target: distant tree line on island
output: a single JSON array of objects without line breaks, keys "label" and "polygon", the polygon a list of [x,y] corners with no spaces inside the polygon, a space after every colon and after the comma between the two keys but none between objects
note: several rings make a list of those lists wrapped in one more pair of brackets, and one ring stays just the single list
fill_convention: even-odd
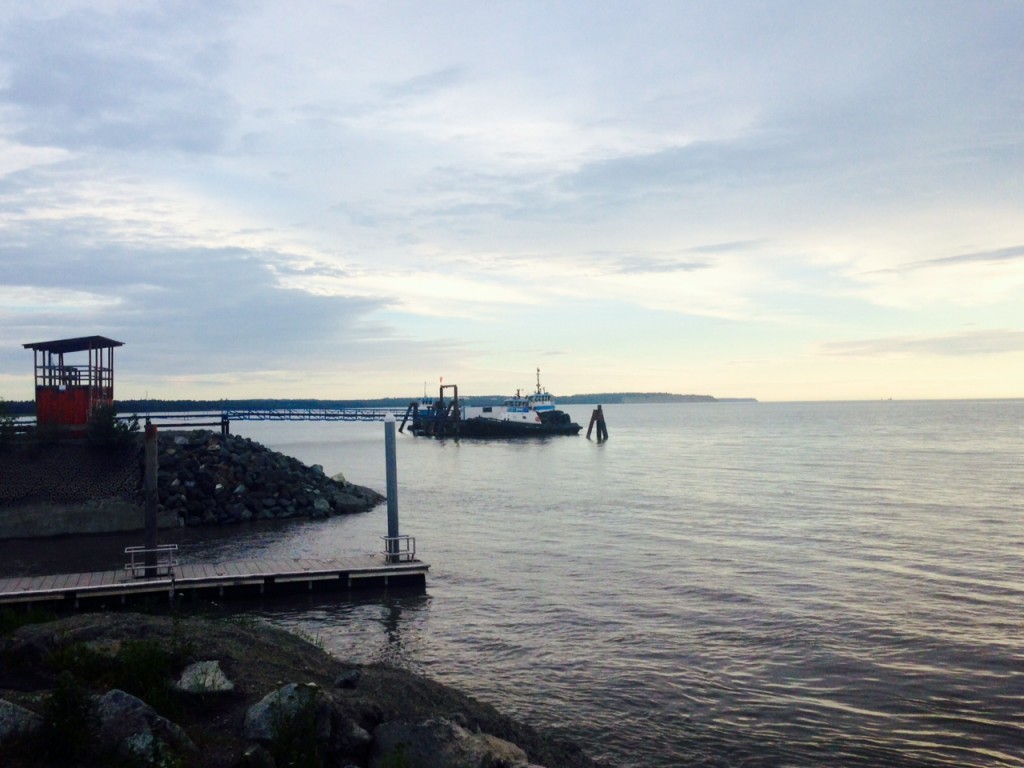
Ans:
[{"label": "distant tree line on island", "polygon": [[[217,400],[161,399],[129,399],[116,401],[117,412],[134,414],[143,417],[148,413],[189,412],[219,412],[232,410],[285,409],[390,408],[401,408],[409,405],[411,398],[392,397],[372,399],[350,400],[295,399],[221,399]],[[755,402],[756,398],[718,398],[708,395],[621,392],[582,394],[556,397],[559,404],[642,404],[675,403]],[[35,414],[35,401],[3,401],[1,411],[9,417],[30,416]],[[508,397],[503,395],[469,396],[465,400],[480,405],[500,404]]]},{"label": "distant tree line on island", "polygon": [[595,394],[583,394],[567,396],[559,396],[557,399],[560,404],[641,404],[676,403],[745,402],[756,402],[756,398],[718,398],[708,395],[657,393],[599,393]]}]

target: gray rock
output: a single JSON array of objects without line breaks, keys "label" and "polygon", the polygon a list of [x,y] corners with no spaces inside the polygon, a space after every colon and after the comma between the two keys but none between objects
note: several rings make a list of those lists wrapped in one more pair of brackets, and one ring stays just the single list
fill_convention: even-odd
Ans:
[{"label": "gray rock", "polygon": [[291,683],[267,695],[247,711],[244,723],[244,735],[246,739],[266,744],[272,743],[280,737],[282,730],[299,724],[299,718],[313,717],[312,723],[317,741],[326,744],[331,737],[331,707],[329,699],[315,684],[303,684]]},{"label": "gray rock", "polygon": [[328,492],[329,503],[336,513],[349,514],[362,511],[368,508],[366,501],[355,495],[338,490],[333,490]]},{"label": "gray rock", "polygon": [[192,694],[214,694],[227,693],[234,690],[234,683],[228,679],[220,668],[218,660],[196,662],[188,666],[182,673],[175,686],[177,690]]},{"label": "gray rock", "polygon": [[360,670],[356,669],[352,669],[338,675],[334,682],[335,687],[346,689],[353,689],[357,687],[361,676]]},{"label": "gray rock", "polygon": [[6,700],[0,699],[0,746],[30,735],[37,731],[41,726],[43,721],[40,716],[26,709]]},{"label": "gray rock", "polygon": [[488,734],[470,732],[448,719],[436,718],[415,724],[396,722],[384,723],[374,730],[370,768],[383,768],[399,763],[406,768],[501,768],[526,768],[529,763],[526,753],[516,745]]},{"label": "gray rock", "polygon": [[354,755],[364,755],[370,748],[373,738],[369,733],[350,718],[342,717],[334,726],[334,741],[333,746],[336,753]]},{"label": "gray rock", "polygon": [[98,721],[97,739],[101,746],[130,760],[137,760],[147,764],[152,764],[156,756],[168,747],[178,751],[195,752],[195,746],[184,731],[176,724],[159,715],[145,702],[119,689],[114,689],[96,699],[96,710]]}]

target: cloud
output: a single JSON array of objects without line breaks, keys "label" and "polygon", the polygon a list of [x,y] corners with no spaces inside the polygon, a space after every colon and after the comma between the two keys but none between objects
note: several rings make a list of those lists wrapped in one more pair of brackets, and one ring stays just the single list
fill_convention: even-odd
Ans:
[{"label": "cloud", "polygon": [[903,273],[923,269],[976,264],[988,264],[1024,261],[1024,245],[998,249],[967,253],[918,261],[896,268],[885,270],[877,270],[876,273]]},{"label": "cloud", "polygon": [[15,136],[25,144],[81,149],[95,147],[119,150],[162,149],[207,153],[223,147],[232,119],[232,98],[215,82],[226,63],[226,53],[204,27],[217,19],[202,3],[184,3],[142,12],[131,8],[107,15],[85,9],[64,15],[18,19],[3,30],[0,49],[8,64],[6,84],[0,91],[0,100],[12,110],[19,128]]},{"label": "cloud", "polygon": [[[1024,286],[1024,246],[1014,246],[908,261],[888,268],[848,272],[848,277],[857,287],[853,292],[873,304],[902,308],[910,310],[931,307],[963,307],[988,308],[1016,303]],[[910,249],[894,249],[890,244],[882,244],[882,251],[888,246],[888,262],[896,261]],[[992,229],[1006,228],[1006,223],[996,221]],[[919,245],[914,251],[933,250]],[[975,240],[975,232],[964,233]],[[962,227],[956,226],[953,231],[960,231]],[[1007,231],[1017,228],[1011,224]],[[943,227],[943,221],[934,226]]]},{"label": "cloud", "polygon": [[706,269],[710,266],[704,262],[698,262],[673,258],[667,258],[649,255],[636,255],[617,258],[612,271],[627,274],[645,274],[679,272],[690,272],[702,269]]},{"label": "cloud", "polygon": [[288,254],[253,252],[238,248],[162,248],[121,245],[107,242],[97,247],[61,238],[36,237],[32,246],[0,245],[0,280],[6,299],[0,303],[6,344],[79,335],[86,331],[105,334],[134,344],[133,356],[156,375],[252,370],[267,367],[305,367],[322,358],[333,365],[370,340],[386,348],[388,339],[401,340],[396,330],[368,318],[388,304],[387,299],[361,296],[315,295],[303,290],[284,288],[274,274],[273,264],[289,260]]},{"label": "cloud", "polygon": [[462,83],[466,80],[466,72],[464,68],[459,66],[450,66],[442,69],[418,75],[399,82],[382,85],[379,90],[386,99],[403,101],[407,100],[432,96],[449,89]]},{"label": "cloud", "polygon": [[934,336],[881,338],[824,343],[818,348],[824,355],[837,356],[870,357],[882,355],[928,355],[958,357],[992,355],[1024,352],[1024,331],[1009,329],[993,329],[966,333]]},{"label": "cloud", "polygon": [[780,172],[791,174],[794,170],[793,165],[785,161],[781,148],[751,140],[730,140],[718,142],[703,141],[687,146],[668,147],[655,152],[617,157],[588,163],[565,177],[565,187],[583,194],[604,194],[616,197],[634,198],[639,191],[644,194],[661,193],[679,188],[701,186],[711,183],[717,186],[770,178]]}]

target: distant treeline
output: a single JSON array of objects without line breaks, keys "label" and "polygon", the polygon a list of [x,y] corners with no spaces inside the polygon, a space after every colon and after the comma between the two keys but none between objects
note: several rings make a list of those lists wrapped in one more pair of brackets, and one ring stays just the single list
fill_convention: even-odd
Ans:
[{"label": "distant treeline", "polygon": [[20,416],[35,415],[35,405],[34,401],[8,401],[0,400],[0,417],[7,416],[15,417]]},{"label": "distant treeline", "polygon": [[[118,412],[143,416],[148,413],[189,412],[219,412],[229,410],[262,409],[327,409],[346,408],[405,407],[411,402],[409,398],[393,397],[359,400],[283,399],[254,399],[186,400],[144,399],[116,400]],[[556,397],[559,404],[610,404],[736,402],[756,402],[755,398],[717,398],[707,395],[659,393],[595,393]],[[3,401],[0,410],[11,416],[31,416],[35,414],[35,401]],[[501,404],[507,397],[502,395],[470,396],[466,400],[478,405]]]},{"label": "distant treeline", "polygon": [[566,404],[608,404],[669,403],[709,402],[756,402],[755,398],[718,398],[708,395],[657,393],[598,393],[596,394],[583,394],[557,397],[558,402]]}]

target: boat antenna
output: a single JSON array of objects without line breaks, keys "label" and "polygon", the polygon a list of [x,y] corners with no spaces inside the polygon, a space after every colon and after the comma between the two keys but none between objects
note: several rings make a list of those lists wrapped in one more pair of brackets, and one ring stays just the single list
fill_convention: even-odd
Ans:
[{"label": "boat antenna", "polygon": [[536,369],[536,394],[541,394],[542,390],[540,382],[540,370],[538,366]]}]

